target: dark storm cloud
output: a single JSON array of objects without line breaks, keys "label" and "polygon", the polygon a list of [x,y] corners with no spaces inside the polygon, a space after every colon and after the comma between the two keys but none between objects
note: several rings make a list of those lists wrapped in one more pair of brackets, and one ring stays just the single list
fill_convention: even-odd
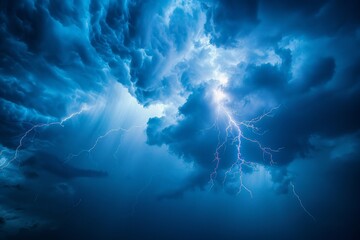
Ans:
[{"label": "dark storm cloud", "polygon": [[[176,124],[168,125],[164,118],[150,118],[148,122],[147,132],[148,144],[155,145],[160,145],[165,144],[169,146],[170,151],[187,161],[194,162],[199,169],[195,176],[189,179],[181,188],[166,194],[160,198],[170,198],[181,197],[183,192],[198,187],[203,188],[210,180],[209,174],[213,171],[216,166],[214,159],[215,150],[219,143],[219,139],[225,138],[225,133],[220,134],[217,128],[214,124],[218,121],[216,111],[214,111],[211,86],[205,85],[195,90],[194,90],[185,103],[179,110],[179,119]],[[229,145],[226,149],[221,149],[221,158],[226,160],[219,164],[219,180],[223,175],[223,169],[229,168],[233,162],[230,160],[234,157],[235,151],[234,146]],[[221,124],[225,124],[223,121]]]},{"label": "dark storm cloud", "polygon": [[[256,33],[257,26],[271,29],[277,29],[282,37],[309,34],[310,30],[320,36],[334,35],[344,31],[345,35],[337,38],[345,38],[347,34],[355,34],[359,20],[354,10],[357,6],[352,2],[328,1],[293,1],[285,3],[277,1],[204,1],[202,7],[193,7],[191,13],[177,6],[167,19],[166,10],[171,4],[170,0],[153,4],[135,1],[125,2],[107,2],[95,1],[78,3],[58,1],[21,1],[17,2],[3,1],[1,8],[1,16],[3,23],[1,30],[1,51],[4,56],[1,61],[1,94],[3,108],[9,109],[1,119],[9,118],[16,109],[22,107],[35,110],[34,116],[63,116],[71,102],[78,102],[87,98],[85,91],[99,91],[107,81],[107,70],[118,81],[127,86],[140,102],[147,104],[169,97],[169,92],[174,94],[173,86],[179,83],[168,69],[180,67],[178,58],[187,52],[187,46],[197,31],[201,10],[207,15],[205,30],[216,44],[233,48],[236,41],[245,39],[253,34],[262,37],[268,33]],[[263,64],[257,71],[258,66],[250,65],[246,67],[248,79],[252,78],[252,82],[246,82],[249,86],[274,87],[283,86],[288,76],[286,72],[269,64]],[[337,60],[324,55],[321,59],[313,60],[309,63],[304,90],[324,83],[332,77]],[[289,25],[280,24],[276,16],[290,15]],[[279,48],[276,53],[280,56],[286,50]],[[276,38],[271,44],[275,46],[281,38]],[[338,30],[330,31],[322,29],[327,27]],[[9,122],[21,117],[5,120]]]},{"label": "dark storm cloud", "polygon": [[[259,66],[253,65],[247,66],[246,70],[246,74],[243,80],[244,81],[243,86],[241,86],[236,94],[238,94],[242,91],[246,92],[251,93],[258,91],[266,90],[271,92],[282,91],[287,81],[287,74],[281,71],[278,66],[274,66],[270,64],[263,64]],[[229,87],[230,91],[236,91],[236,86],[232,87]]]},{"label": "dark storm cloud", "polygon": [[214,111],[212,111],[211,96],[208,92],[206,87],[201,87],[193,92],[189,97],[186,103],[178,110],[181,118],[176,124],[167,126],[164,118],[150,118],[148,122],[147,135],[149,144],[153,144],[160,145],[164,144],[168,145],[171,151],[187,160],[192,160],[196,162],[201,166],[208,166],[214,156],[212,151],[205,151],[202,149],[215,149],[217,145],[217,131],[211,128],[215,121],[216,116]]},{"label": "dark storm cloud", "polygon": [[[74,210],[82,201],[80,188],[75,182],[103,179],[107,177],[106,171],[92,170],[87,168],[75,167],[62,161],[52,154],[44,152],[38,152],[31,155],[15,167],[10,167],[2,169],[1,181],[1,203],[0,216],[4,217],[5,223],[0,234],[1,237],[7,237],[11,239],[33,238],[37,238],[38,235],[44,237],[48,231],[52,232],[56,231],[60,223],[72,219]],[[52,238],[57,239],[56,235],[52,234]]]},{"label": "dark storm cloud", "polygon": [[28,178],[37,178],[41,176],[41,172],[49,173],[56,176],[61,178],[68,179],[83,177],[96,178],[106,177],[107,173],[103,171],[94,170],[77,168],[65,163],[52,154],[44,153],[37,153],[25,160],[21,163],[22,169],[24,172],[24,176]]},{"label": "dark storm cloud", "polygon": [[[309,54],[307,59],[298,72],[301,72],[296,78],[292,75],[282,70],[281,66],[275,66],[271,67],[278,75],[268,74],[261,76],[262,82],[258,80],[259,74],[263,73],[263,65],[255,68],[250,76],[245,78],[246,84],[242,87],[230,89],[231,94],[236,99],[237,94],[245,98],[249,97],[254,94],[265,96],[269,99],[276,99],[282,106],[273,117],[260,123],[261,128],[271,130],[261,138],[267,144],[273,147],[285,147],[277,155],[280,164],[291,162],[295,156],[300,155],[304,156],[311,149],[311,145],[308,140],[311,135],[318,135],[332,138],[358,131],[360,127],[359,122],[359,115],[357,110],[360,106],[359,91],[359,76],[354,69],[354,63],[340,55],[337,59],[333,57],[324,57],[334,50],[334,56],[339,49],[328,51],[320,56]],[[352,59],[357,62],[357,55]],[[250,88],[245,94],[243,90]],[[267,80],[272,82],[269,87]],[[341,68],[340,65],[347,66]]]},{"label": "dark storm cloud", "polygon": [[307,67],[304,67],[303,78],[304,80],[303,85],[304,91],[308,91],[317,87],[321,87],[321,85],[325,85],[328,80],[331,80],[335,72],[335,59],[331,57],[323,57],[325,58],[316,59],[315,62],[309,62]]},{"label": "dark storm cloud", "polygon": [[[48,121],[47,116],[62,117],[67,110],[68,106],[75,102],[85,101],[89,92],[98,91],[107,80],[103,68],[108,69],[117,80],[129,88],[131,92],[137,96],[139,101],[144,103],[161,98],[174,85],[166,83],[175,78],[160,76],[161,66],[170,62],[175,54],[186,50],[186,44],[193,35],[192,29],[198,19],[198,13],[191,15],[178,7],[171,16],[167,27],[162,18],[166,3],[162,2],[155,4],[136,2],[119,2],[111,1],[107,3],[99,1],[77,3],[58,1],[38,1],[34,3],[30,1],[12,2],[2,2],[2,17],[4,24],[1,31],[2,39],[1,50],[4,55],[1,66],[2,74],[1,88],[2,106],[1,128],[2,144],[14,148],[18,144],[11,139],[31,126],[24,124],[19,124],[19,121],[31,121],[35,122]],[[176,53],[170,54],[170,49]]]},{"label": "dark storm cloud", "polygon": [[160,194],[157,198],[158,200],[162,200],[177,199],[183,198],[184,194],[185,193],[189,191],[194,191],[198,189],[203,190],[205,190],[206,183],[207,185],[209,181],[209,175],[208,171],[200,171],[186,179],[182,185],[173,189],[171,189],[164,193]]},{"label": "dark storm cloud", "polygon": [[[62,117],[77,108],[81,103],[92,99],[92,93],[97,92],[101,89],[101,82],[105,81],[105,76],[101,70],[103,64],[99,60],[94,50],[89,43],[86,28],[82,20],[84,13],[83,4],[73,6],[69,3],[58,9],[54,9],[56,2],[38,1],[1,1],[1,14],[0,14],[2,25],[0,32],[1,40],[0,49],[2,57],[0,61],[1,131],[2,145],[13,147],[9,141],[10,135],[15,136],[28,127],[20,122],[43,122]],[[74,13],[71,17],[68,13]]]},{"label": "dark storm cloud", "polygon": [[62,117],[69,112],[79,108],[82,103],[94,100],[108,84],[110,79],[114,79],[126,86],[139,102],[145,105],[171,98],[173,94],[179,92],[176,75],[171,71],[188,51],[188,46],[200,27],[200,9],[187,10],[183,7],[176,7],[168,14],[169,1],[158,1],[154,4],[140,1],[91,1],[87,2],[57,1],[2,1],[1,6],[0,50],[2,57],[0,61],[0,86],[1,128],[3,145],[13,147],[8,139],[27,128],[15,122],[42,122]]},{"label": "dark storm cloud", "polygon": [[[237,70],[233,71],[228,86],[224,89],[232,101],[226,104],[232,109],[241,108],[254,108],[253,114],[244,117],[251,118],[262,113],[264,109],[258,106],[257,99],[268,102],[265,108],[281,106],[272,117],[258,123],[259,128],[269,131],[259,138],[262,143],[275,149],[282,147],[281,151],[274,154],[276,163],[286,166],[297,157],[306,157],[315,149],[309,139],[313,136],[321,136],[331,139],[360,130],[360,115],[356,109],[360,109],[360,91],[359,74],[357,70],[359,54],[354,51],[359,43],[359,20],[353,9],[358,9],[355,2],[325,1],[294,1],[286,3],[275,1],[248,2],[244,1],[206,3],[207,19],[205,28],[211,39],[216,45],[231,49],[239,42],[252,41],[253,46],[261,51],[273,49],[280,61],[259,63],[257,55],[250,55],[249,63],[242,63],[237,66]],[[214,111],[214,106],[205,94],[198,94],[197,89],[179,109],[180,121],[167,127],[164,119],[149,119],[147,135],[149,144],[167,144],[171,151],[208,169],[210,174],[213,169],[214,150],[218,142],[209,140],[214,138],[217,133],[209,131],[204,133],[200,131],[210,125],[213,118],[208,112]],[[282,171],[272,170],[272,177],[277,192],[286,194],[291,178],[284,167]],[[243,153],[253,161],[262,163],[261,151],[244,140],[243,145]],[[295,48],[283,45],[292,39],[300,39]],[[209,153],[197,153],[199,149],[210,149]],[[223,163],[235,156],[230,154],[224,157]],[[231,14],[247,10],[246,14]]]},{"label": "dark storm cloud", "polygon": [[[228,120],[225,116],[218,115],[213,97],[213,86],[206,84],[194,90],[187,100],[185,104],[179,108],[179,120],[174,124],[168,124],[165,118],[150,118],[148,122],[147,132],[148,144],[153,145],[160,145],[164,144],[168,146],[170,151],[187,161],[193,162],[197,168],[195,175],[186,180],[183,186],[160,196],[160,199],[167,198],[178,198],[183,196],[184,192],[198,188],[202,189],[213,179],[215,188],[224,184],[224,179],[227,178],[229,183],[225,190],[234,195],[238,189],[238,185],[232,183],[232,181],[237,182],[238,178],[232,179],[228,175],[232,175],[224,172],[232,168],[236,172],[236,145],[231,139],[235,137],[237,133],[230,130],[228,134],[220,129],[227,128]],[[241,154],[246,159],[251,158],[251,161],[266,165],[268,159],[258,147],[256,143],[243,139]],[[277,185],[277,192],[284,192],[279,188],[285,188],[284,184],[289,182],[289,176],[283,176],[273,180]],[[224,146],[218,150],[220,159],[219,165],[216,164],[215,155],[216,148],[220,146],[223,141],[227,141]],[[249,167],[243,165],[241,170],[245,173],[250,173],[254,170]],[[281,173],[286,173],[286,169],[282,169]],[[250,137],[251,131],[245,134]]]},{"label": "dark storm cloud", "polygon": [[[248,129],[242,129],[245,135],[257,139],[265,146],[282,150],[273,154],[276,165],[271,166],[255,143],[242,141],[242,158],[269,168],[275,192],[283,195],[289,191],[289,183],[295,178],[286,168],[296,159],[315,156],[319,149],[319,142],[313,141],[314,136],[331,142],[349,135],[350,142],[360,142],[357,134],[360,130],[360,55],[357,50],[360,43],[360,26],[359,3],[352,1],[328,0],[302,1],[258,0],[221,1],[211,0],[183,2],[177,5],[171,0],[153,1],[51,1],[9,0],[0,2],[0,145],[10,153],[17,147],[22,134],[36,123],[55,121],[80,108],[81,104],[94,102],[113,79],[119,82],[144,106],[160,102],[178,107],[176,117],[163,116],[149,119],[146,131],[148,145],[166,145],[170,152],[187,162],[193,163],[194,174],[182,184],[161,195],[159,199],[180,198],[187,191],[205,188],[216,165],[214,153],[220,139],[224,139],[226,134],[217,131],[225,127],[227,117],[217,115],[213,94],[220,73],[224,73],[229,83],[219,88],[230,98],[224,103],[240,121],[251,119],[274,107],[281,106],[256,125],[265,133],[259,136]],[[20,203],[27,206],[34,190],[42,189],[43,181],[50,192],[45,194],[43,203],[57,199],[59,195],[74,196],[73,178],[105,178],[108,173],[63,163],[58,157],[63,154],[57,144],[67,142],[55,130],[32,132],[31,136],[38,140],[34,142],[44,148],[52,143],[57,150],[56,154],[36,153],[20,163],[21,169],[4,169],[5,174],[13,174],[2,184],[2,199],[8,208]],[[360,197],[352,189],[359,176],[358,147],[338,158],[327,157],[316,159],[319,168],[329,166],[327,178],[341,196],[333,196],[331,202],[338,206],[348,202],[344,212],[336,211],[346,220],[341,227],[345,233],[347,223],[352,226],[359,221],[351,222],[350,211],[359,212],[356,202]],[[224,173],[233,164],[236,151],[234,144],[230,141],[221,151],[221,160],[216,175],[215,189],[222,184]],[[96,135],[83,126],[63,131],[75,132],[82,131]],[[30,225],[19,232],[19,239],[33,230]],[[229,178],[229,185],[222,186],[230,194],[236,193]],[[12,220],[0,217],[0,228],[7,226]],[[335,164],[324,164],[324,159],[335,160]],[[23,150],[32,144],[24,141]],[[337,145],[344,146],[348,145],[338,140]],[[353,201],[346,197],[354,193]],[[253,172],[244,167],[245,174]],[[45,215],[43,208],[38,211]],[[5,152],[2,157],[11,155]],[[50,210],[56,212],[53,205]]]},{"label": "dark storm cloud", "polygon": [[[339,33],[346,33],[356,31],[360,22],[360,18],[356,11],[359,7],[359,3],[356,1],[342,1],[336,0],[328,1],[324,0],[308,1],[289,1],[285,2],[274,0],[276,1],[261,1],[259,5],[259,15],[270,24],[274,24],[270,32],[274,31],[278,34],[290,33],[303,34],[308,34],[315,37],[333,35]],[[284,19],[288,19],[285,22]]]},{"label": "dark storm cloud", "polygon": [[[0,63],[1,75],[1,118],[2,146],[15,147],[12,137],[27,129],[27,125],[19,124],[20,121],[46,121],[50,118],[59,118],[69,111],[70,106],[91,99],[91,93],[98,94],[112,77],[127,87],[140,103],[146,105],[171,98],[185,89],[191,94],[186,103],[178,110],[183,119],[168,127],[165,118],[150,120],[147,132],[149,144],[168,144],[171,151],[187,160],[194,161],[203,168],[209,169],[213,168],[213,150],[206,153],[202,149],[213,149],[217,144],[217,134],[215,130],[201,131],[213,123],[211,99],[206,95],[207,87],[194,87],[194,83],[199,84],[202,80],[193,80],[204,76],[198,71],[208,71],[207,67],[185,62],[184,57],[189,51],[189,44],[203,26],[212,43],[219,47],[232,49],[249,40],[253,42],[253,47],[260,51],[272,49],[282,62],[258,62],[259,55],[249,54],[249,63],[239,63],[238,72],[229,72],[230,84],[225,90],[234,101],[229,106],[251,105],[254,96],[283,106],[272,119],[260,124],[262,128],[272,130],[261,139],[273,147],[284,147],[278,157],[280,164],[288,164],[297,154],[304,154],[310,149],[309,136],[316,134],[332,137],[358,130],[358,114],[353,110],[359,108],[357,63],[360,56],[354,52],[347,54],[359,41],[357,33],[359,19],[355,11],[357,5],[352,2],[328,1],[295,1],[284,3],[277,1],[204,1],[202,5],[190,5],[191,11],[185,7],[175,6],[171,14],[167,12],[172,3],[168,1],[152,3],[136,1],[124,2],[108,1],[74,2],[46,1],[4,1],[1,6],[1,50],[3,57]],[[303,62],[298,64],[299,54],[282,43],[292,39],[299,39],[312,47],[301,49]],[[190,60],[197,61],[207,56],[205,51]],[[324,46],[318,39],[327,39]],[[201,13],[207,17],[201,22]],[[36,175],[29,173],[29,177]]]},{"label": "dark storm cloud", "polygon": [[[246,104],[251,104],[251,98],[255,95],[262,96],[270,100],[274,99],[282,106],[276,112],[273,117],[259,123],[260,128],[269,130],[261,139],[264,144],[274,148],[283,147],[281,151],[275,154],[279,164],[286,164],[290,162],[297,156],[305,156],[312,148],[309,139],[312,135],[318,135],[332,138],[358,131],[360,128],[359,122],[360,116],[356,110],[360,107],[359,91],[358,73],[352,71],[351,65],[343,70],[336,71],[336,66],[335,59],[330,57],[321,57],[306,62],[300,71],[301,73],[300,79],[293,80],[292,76],[281,70],[281,66],[262,65],[248,69],[244,81],[244,86],[234,87],[230,87],[229,91],[234,99],[250,99]],[[344,84],[351,81],[354,84]],[[342,59],[338,59],[339,65]]]},{"label": "dark storm cloud", "polygon": [[246,35],[254,28],[255,28],[259,21],[257,14],[258,8],[258,1],[246,0],[235,1],[233,0],[228,0],[224,1],[214,1],[209,3],[209,6],[205,4],[207,7],[207,21],[205,27],[206,31],[211,35],[211,41],[217,45],[230,45],[234,44],[239,37]]},{"label": "dark storm cloud", "polygon": [[289,175],[286,168],[282,167],[278,168],[275,167],[270,170],[271,178],[274,184],[274,189],[276,193],[280,194],[284,194],[288,193],[289,189],[289,183],[290,183],[292,179]]},{"label": "dark storm cloud", "polygon": [[195,34],[196,34],[200,11],[195,9],[192,13],[186,12],[182,7],[175,8],[171,15],[166,19],[166,8],[171,3],[168,1],[157,1],[155,4],[138,1],[131,2],[127,4],[123,3],[110,2],[108,7],[95,1],[91,5],[92,16],[91,23],[91,43],[104,61],[108,63],[111,72],[117,80],[129,88],[130,92],[136,96],[139,102],[145,104],[149,104],[168,97],[168,93],[176,82],[170,83],[167,81],[173,81],[169,74],[168,70],[176,65],[176,60],[188,51],[188,45]]}]

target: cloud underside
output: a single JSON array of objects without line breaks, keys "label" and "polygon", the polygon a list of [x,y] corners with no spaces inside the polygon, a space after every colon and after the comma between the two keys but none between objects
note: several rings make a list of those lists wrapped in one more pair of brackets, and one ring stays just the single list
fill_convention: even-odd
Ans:
[{"label": "cloud underside", "polygon": [[[172,1],[65,1],[25,1],[2,1],[1,6],[0,50],[2,54],[0,62],[0,121],[1,145],[14,150],[18,142],[17,137],[29,127],[23,122],[44,122],[62,117],[77,108],[83,103],[92,101],[102,94],[112,80],[124,85],[140,104],[146,106],[157,103],[169,103],[177,109],[176,114],[149,119],[146,131],[149,145],[167,145],[171,152],[199,167],[199,174],[209,174],[214,168],[214,151],[218,144],[219,132],[217,128],[210,128],[217,119],[216,108],[212,97],[213,89],[220,87],[228,100],[224,104],[239,121],[252,119],[275,107],[281,106],[272,116],[257,123],[257,127],[265,133],[259,137],[244,128],[246,136],[257,138],[265,147],[284,148],[273,156],[281,169],[298,157],[306,156],[317,148],[311,140],[314,136],[330,141],[336,141],[347,135],[357,142],[360,119],[360,78],[359,54],[356,50],[359,45],[359,16],[357,3],[338,1],[293,1],[286,3],[282,1],[214,1],[208,0],[179,3]],[[102,172],[59,167],[42,167],[49,172],[67,178],[79,176],[103,176]],[[254,163],[269,165],[262,157],[262,152],[251,142],[243,141],[242,152],[245,158]],[[225,171],[232,165],[236,150],[230,141],[222,153],[219,171]],[[206,182],[203,176],[191,178],[186,186],[203,186]],[[273,172],[273,180],[288,183],[287,171],[281,171],[283,177],[275,177],[279,172]],[[35,171],[28,170],[27,177],[35,177]],[[224,128],[226,122],[220,119],[218,128]],[[225,77],[227,84],[220,84]]]}]

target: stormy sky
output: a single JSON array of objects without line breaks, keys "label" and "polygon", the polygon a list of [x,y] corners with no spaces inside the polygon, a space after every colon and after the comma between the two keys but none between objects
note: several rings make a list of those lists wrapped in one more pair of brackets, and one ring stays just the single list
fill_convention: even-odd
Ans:
[{"label": "stormy sky", "polygon": [[291,1],[269,0],[83,0],[1,0],[0,8],[0,239],[280,239],[360,239],[360,24],[359,3],[354,0],[295,0]]}]

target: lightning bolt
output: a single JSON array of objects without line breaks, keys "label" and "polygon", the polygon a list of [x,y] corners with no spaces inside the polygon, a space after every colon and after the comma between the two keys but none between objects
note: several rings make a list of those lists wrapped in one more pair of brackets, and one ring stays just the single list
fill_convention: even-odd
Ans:
[{"label": "lightning bolt", "polygon": [[292,188],[293,193],[294,197],[296,197],[300,205],[307,215],[313,219],[315,221],[316,221],[315,217],[307,210],[303,204],[301,199],[297,193],[296,193],[294,184],[291,182],[290,181],[290,185]]},{"label": "lightning bolt", "polygon": [[[142,126],[134,126],[127,129],[122,127],[117,128],[113,128],[109,130],[105,133],[97,138],[94,143],[90,148],[86,149],[84,149],[75,154],[71,154],[67,157],[65,162],[67,162],[73,159],[74,158],[78,157],[85,153],[86,153],[90,156],[91,156],[91,152],[95,149],[100,141],[108,136],[113,133],[122,132],[128,132],[135,128],[142,128],[146,125]],[[117,152],[119,147],[118,147],[115,152]]]},{"label": "lightning bolt", "polygon": [[[85,111],[89,110],[89,107],[85,105],[78,111],[70,114],[59,121],[56,121],[48,123],[41,123],[34,125],[23,134],[20,139],[17,147],[16,148],[13,156],[10,160],[2,162],[0,166],[0,170],[6,168],[10,164],[17,159],[20,151],[23,146],[24,140],[28,137],[30,133],[37,130],[38,129],[44,128],[56,125],[63,127],[64,127],[64,123],[77,116],[81,114]],[[5,150],[2,150],[0,156],[1,156],[4,151]]]},{"label": "lightning bolt", "polygon": [[239,186],[237,194],[238,194],[244,189],[249,193],[251,197],[253,196],[252,191],[244,184],[243,177],[243,169],[245,166],[253,169],[256,168],[257,164],[246,160],[242,158],[241,147],[242,139],[256,144],[262,152],[264,161],[268,157],[270,165],[275,163],[273,159],[272,153],[280,151],[280,149],[273,149],[268,147],[264,147],[258,140],[247,137],[243,133],[242,128],[250,129],[254,134],[261,135],[260,129],[255,125],[266,117],[270,117],[273,111],[277,110],[280,107],[276,107],[265,113],[257,117],[250,120],[238,122],[230,111],[224,105],[223,101],[226,96],[221,90],[217,89],[214,92],[214,98],[218,108],[216,122],[217,123],[220,114],[225,117],[227,123],[224,131],[225,135],[224,140],[220,142],[221,131],[218,123],[217,125],[218,133],[218,143],[214,155],[215,166],[213,171],[210,175],[210,190],[214,185],[221,159],[220,155],[220,151],[226,148],[227,143],[230,142],[235,145],[236,151],[236,158],[229,169],[226,170],[223,181],[223,185],[225,184],[227,177],[231,174],[239,176]]},{"label": "lightning bolt", "polygon": [[[231,174],[239,177],[239,185],[237,194],[239,194],[243,189],[247,191],[252,199],[253,196],[252,191],[243,183],[243,170],[244,166],[254,169],[258,166],[256,163],[248,161],[242,158],[241,147],[242,140],[248,141],[257,145],[262,152],[264,162],[268,158],[270,166],[275,164],[273,157],[273,153],[278,152],[283,148],[274,149],[262,145],[261,142],[256,139],[245,136],[242,130],[243,128],[250,129],[255,135],[263,135],[264,133],[255,125],[267,117],[271,117],[274,111],[276,111],[280,106],[273,108],[261,115],[250,120],[246,120],[240,122],[236,120],[231,111],[227,109],[224,103],[226,96],[218,87],[213,93],[215,102],[217,106],[217,113],[215,123],[210,128],[216,127],[218,131],[218,143],[214,153],[214,158],[215,166],[213,171],[210,175],[210,189],[214,186],[219,167],[220,166],[221,156],[220,151],[225,150],[228,142],[235,144],[236,152],[236,158],[230,167],[225,172],[223,181],[223,185],[225,184],[227,177]],[[293,194],[297,199],[301,207],[306,213],[309,216],[315,221],[314,216],[305,208],[299,195],[296,193],[294,184],[290,182],[292,188]],[[224,129],[225,137],[221,142],[221,129],[218,122],[220,115],[224,117],[226,124]]]}]

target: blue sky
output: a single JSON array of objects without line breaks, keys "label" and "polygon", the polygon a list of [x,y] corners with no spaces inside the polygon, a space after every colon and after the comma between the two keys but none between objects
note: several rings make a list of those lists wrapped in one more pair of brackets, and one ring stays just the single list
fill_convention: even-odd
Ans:
[{"label": "blue sky", "polygon": [[4,1],[0,2],[0,201],[0,236],[6,239],[320,239],[354,239],[359,238],[360,114],[360,55],[357,49],[360,42],[360,20],[357,1],[320,0],[312,1],[215,0],[107,1],[52,1]]}]

